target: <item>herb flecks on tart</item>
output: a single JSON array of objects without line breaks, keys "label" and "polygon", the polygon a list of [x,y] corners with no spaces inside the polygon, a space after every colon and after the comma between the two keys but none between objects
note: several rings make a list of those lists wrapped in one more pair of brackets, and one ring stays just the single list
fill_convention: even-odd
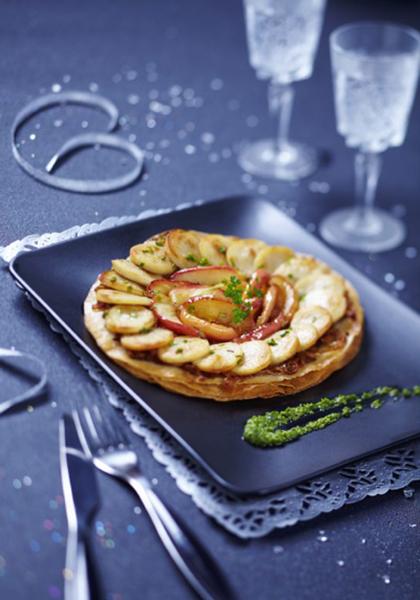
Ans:
[{"label": "herb flecks on tart", "polygon": [[85,324],[101,349],[114,361],[136,376],[178,393],[222,401],[292,394],[317,384],[348,363],[358,352],[362,338],[363,314],[357,294],[350,283],[324,263],[310,256],[297,253],[285,246],[270,246],[260,240],[174,229],[157,235],[132,247],[127,258],[113,259],[111,269],[99,274],[84,303]]}]

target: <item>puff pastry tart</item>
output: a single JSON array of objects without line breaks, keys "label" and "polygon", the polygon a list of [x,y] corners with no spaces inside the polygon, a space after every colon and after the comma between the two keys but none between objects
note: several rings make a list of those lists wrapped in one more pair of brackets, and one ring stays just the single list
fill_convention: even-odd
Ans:
[{"label": "puff pastry tart", "polygon": [[262,241],[174,228],[130,248],[129,257],[113,260],[110,269],[100,274],[92,286],[84,303],[85,325],[103,352],[116,363],[137,377],[184,395],[223,401],[289,395],[314,386],[351,361],[360,348],[363,330],[363,311],[356,292],[350,283],[324,263],[311,256],[300,254],[285,246],[270,246]]}]

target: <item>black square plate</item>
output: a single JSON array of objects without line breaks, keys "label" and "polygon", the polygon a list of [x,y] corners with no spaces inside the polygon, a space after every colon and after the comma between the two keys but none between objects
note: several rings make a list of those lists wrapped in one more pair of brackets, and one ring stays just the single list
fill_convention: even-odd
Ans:
[{"label": "black square plate", "polygon": [[[361,392],[378,385],[408,386],[420,383],[420,319],[417,314],[384,292],[272,205],[266,202],[246,197],[235,197],[208,203],[201,206],[161,215],[18,256],[11,266],[12,275],[124,389],[179,441],[184,448],[222,485],[238,494],[263,493],[288,486],[399,442],[420,434],[420,401],[414,399],[387,402],[380,411],[369,409],[281,448],[259,449],[249,445],[241,439],[244,422],[251,415],[297,403],[346,392]],[[130,247],[157,232],[176,227],[259,238],[270,244],[288,245],[297,250],[309,253],[324,260],[350,280],[359,292],[366,312],[366,333],[361,352],[352,363],[317,387],[290,398],[222,403],[177,395],[137,379],[114,364],[103,355],[84,328],[81,307],[88,290],[98,273],[109,268],[111,258],[126,256]]]}]

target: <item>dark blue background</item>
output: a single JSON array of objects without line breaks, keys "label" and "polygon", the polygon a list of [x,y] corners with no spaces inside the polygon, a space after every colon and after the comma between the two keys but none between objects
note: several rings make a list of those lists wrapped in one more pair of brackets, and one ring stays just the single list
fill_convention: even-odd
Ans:
[{"label": "dark blue background", "polygon": [[[352,155],[335,131],[327,36],[336,25],[363,18],[382,18],[420,27],[418,2],[367,2],[331,0],[313,78],[298,85],[292,128],[294,137],[314,143],[330,152],[333,160],[309,181],[329,182],[329,194],[313,193],[307,180],[296,186],[245,178],[227,150],[243,140],[268,135],[276,127],[267,114],[265,85],[257,81],[247,61],[241,2],[235,0],[64,1],[23,1],[4,4],[0,26],[1,124],[0,152],[1,192],[0,245],[33,232],[52,231],[121,214],[246,191],[260,193],[313,229],[326,210],[351,202],[353,185]],[[419,585],[419,502],[398,492],[376,498],[260,540],[241,542],[210,522],[175,485],[172,479],[153,460],[141,440],[134,439],[147,475],[158,480],[157,491],[183,514],[221,562],[241,598],[366,598],[414,599]],[[16,289],[6,271],[1,271],[0,345],[35,352],[50,366],[50,388],[47,401],[33,410],[0,418],[0,599],[60,598],[64,557],[65,522],[58,465],[57,428],[59,415],[71,404],[86,377],[60,337],[52,333]],[[114,100],[128,119],[138,118],[122,134],[136,134],[138,144],[157,143],[147,161],[148,178],[123,192],[95,197],[69,194],[41,186],[21,171],[12,158],[8,134],[14,115],[30,98],[49,90],[55,82],[67,89],[86,89],[95,82],[100,92]],[[98,518],[104,525],[108,535],[94,537],[109,600],[144,598],[187,598],[191,595],[163,552],[144,514],[134,514],[135,499],[112,481],[100,477],[104,505]],[[420,103],[417,98],[405,146],[387,153],[379,190],[379,203],[405,218],[410,236],[402,248],[379,256],[343,254],[386,289],[418,310],[420,306],[419,258],[405,258],[406,249],[419,244]],[[104,124],[102,117],[75,108],[42,116],[22,131],[23,151],[41,165],[84,119],[92,130]],[[176,107],[169,116],[156,116],[157,125],[150,129],[145,121],[151,90],[158,90],[161,102],[168,103],[167,90],[174,85],[190,88],[205,101],[201,108]],[[100,176],[103,155],[92,150],[72,159],[66,169]],[[105,157],[106,172],[125,168],[113,155]],[[199,136],[205,131],[215,134],[214,149],[207,150]],[[326,530],[328,542],[317,541],[319,529]],[[130,94],[140,95],[136,106],[126,102]],[[215,78],[223,80],[222,90],[212,90]],[[127,80],[127,72],[134,69],[138,74],[134,80]],[[65,121],[61,128],[51,125],[59,117]],[[193,145],[198,151],[186,155],[186,145]],[[168,148],[158,148],[163,139],[171,141]],[[283,545],[282,554],[272,552],[275,545]],[[70,83],[62,84],[63,75],[71,75]],[[385,573],[392,579],[388,585],[381,579]],[[38,138],[31,142],[28,134],[35,131]],[[170,162],[156,159],[156,152]]]}]

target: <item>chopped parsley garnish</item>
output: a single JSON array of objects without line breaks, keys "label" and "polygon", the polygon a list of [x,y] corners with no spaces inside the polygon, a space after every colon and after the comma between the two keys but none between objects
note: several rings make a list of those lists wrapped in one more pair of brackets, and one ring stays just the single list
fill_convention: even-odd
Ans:
[{"label": "chopped parsley garnish", "polygon": [[282,338],[289,334],[291,330],[289,329],[287,329],[285,330],[280,333],[280,337]]},{"label": "chopped parsley garnish", "polygon": [[176,349],[176,354],[180,354],[183,353],[183,348],[180,348]]},{"label": "chopped parsley garnish", "polygon": [[245,308],[237,307],[233,308],[232,315],[232,320],[234,324],[238,324],[245,320],[249,315],[250,313],[250,307],[246,307],[244,303]]},{"label": "chopped parsley garnish", "polygon": [[186,259],[189,261],[197,263],[197,258],[192,254],[188,254],[187,256],[186,254]]},{"label": "chopped parsley garnish", "polygon": [[203,258],[200,259],[198,263],[199,266],[206,266],[210,265],[210,264],[208,260],[208,259],[203,257]]},{"label": "chopped parsley garnish", "polygon": [[273,339],[270,340],[268,340],[267,343],[269,346],[277,346],[277,342]]},{"label": "chopped parsley garnish", "polygon": [[160,239],[161,240],[158,240],[155,242],[156,246],[161,247],[165,246],[164,245],[164,240]]},{"label": "chopped parsley garnish", "polygon": [[225,255],[227,251],[226,247],[225,246],[221,246],[220,245],[219,250],[220,253]]}]

